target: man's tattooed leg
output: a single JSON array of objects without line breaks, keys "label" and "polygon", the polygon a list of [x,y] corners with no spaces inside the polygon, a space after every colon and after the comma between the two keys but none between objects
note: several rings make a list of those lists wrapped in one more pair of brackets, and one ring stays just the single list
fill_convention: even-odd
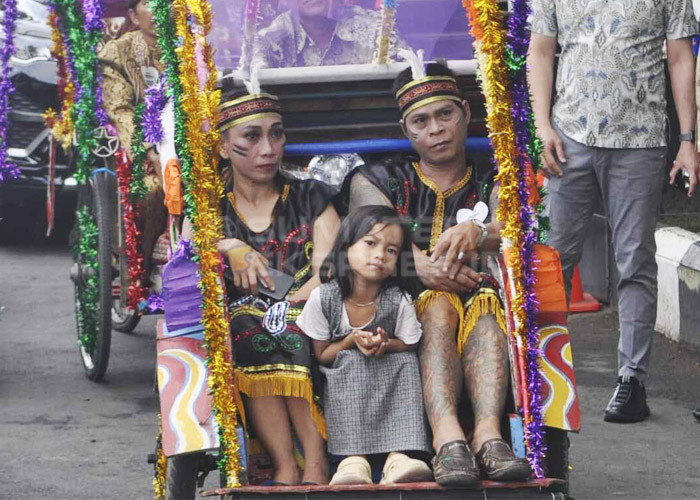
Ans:
[{"label": "man's tattooed leg", "polygon": [[474,435],[472,441],[472,449],[476,452],[480,449],[484,442],[493,438],[501,438],[500,423],[505,406],[509,372],[507,346],[507,338],[493,316],[489,315],[481,318],[469,336],[462,357],[464,368],[464,376],[466,391],[473,409],[475,422]]},{"label": "man's tattooed leg", "polygon": [[461,363],[457,354],[455,335],[458,319],[457,313],[447,300],[440,298],[426,309],[419,319],[423,329],[423,337],[419,352],[425,407],[433,433],[433,446],[437,453],[445,442],[466,439],[457,418],[457,408],[462,388]]}]

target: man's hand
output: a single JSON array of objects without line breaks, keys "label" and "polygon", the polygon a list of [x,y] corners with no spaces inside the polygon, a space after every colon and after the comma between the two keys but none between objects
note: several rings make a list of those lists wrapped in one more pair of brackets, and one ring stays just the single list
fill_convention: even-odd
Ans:
[{"label": "man's hand", "polygon": [[444,258],[442,266],[442,271],[448,274],[450,279],[454,279],[459,269],[466,254],[479,250],[477,244],[482,232],[480,228],[474,223],[470,221],[467,221],[449,228],[441,235],[431,255],[430,259],[431,263],[435,263],[444,253]]},{"label": "man's hand", "polygon": [[680,171],[684,171],[688,173],[690,188],[689,186],[688,196],[692,196],[700,183],[700,167],[698,161],[698,155],[693,143],[686,141],[682,141],[672,168],[670,174],[670,184],[674,183],[677,175],[682,175]]},{"label": "man's hand", "polygon": [[563,173],[557,162],[566,163],[566,159],[563,147],[563,142],[552,126],[547,126],[537,127],[537,132],[543,144],[542,163],[542,168],[544,175],[548,178],[553,177],[561,177]]},{"label": "man's hand", "polygon": [[240,240],[236,239],[223,239],[218,244],[218,251],[226,255],[233,274],[234,282],[234,286],[245,292],[249,292],[256,296],[258,295],[258,280],[265,284],[271,291],[274,291],[274,281],[270,276],[267,269],[269,262],[264,256],[251,247]]},{"label": "man's hand", "polygon": [[444,257],[440,257],[436,262],[431,262],[430,258],[421,252],[415,252],[415,260],[417,273],[423,285],[430,289],[434,290],[459,293],[465,293],[477,287],[482,280],[480,274],[465,265],[458,262],[457,269],[454,273],[454,279],[451,279],[448,272],[443,271],[444,263]]}]

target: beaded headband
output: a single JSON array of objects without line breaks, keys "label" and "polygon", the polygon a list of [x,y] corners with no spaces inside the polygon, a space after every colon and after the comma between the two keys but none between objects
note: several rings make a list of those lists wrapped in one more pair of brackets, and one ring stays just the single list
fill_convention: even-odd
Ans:
[{"label": "beaded headband", "polygon": [[271,115],[281,115],[281,108],[278,97],[265,93],[250,94],[239,97],[230,101],[224,102],[219,106],[219,116],[217,127],[221,132],[241,123]]},{"label": "beaded headband", "polygon": [[396,94],[399,108],[404,119],[411,112],[421,107],[434,102],[445,100],[450,100],[460,103],[462,100],[460,91],[456,81],[452,76],[428,76],[420,79],[411,81],[402,87]]}]

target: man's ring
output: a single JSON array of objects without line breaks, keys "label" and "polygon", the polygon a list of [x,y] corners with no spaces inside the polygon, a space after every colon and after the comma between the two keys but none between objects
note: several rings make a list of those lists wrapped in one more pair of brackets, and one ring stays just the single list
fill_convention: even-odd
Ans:
[{"label": "man's ring", "polygon": [[462,251],[461,250],[458,254],[457,258],[460,262],[461,261],[464,259],[465,255],[466,254]]}]

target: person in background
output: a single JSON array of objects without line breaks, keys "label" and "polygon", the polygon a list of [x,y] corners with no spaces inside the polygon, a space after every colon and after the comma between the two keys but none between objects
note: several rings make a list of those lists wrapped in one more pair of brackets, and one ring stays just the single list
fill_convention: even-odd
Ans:
[{"label": "person in background", "polygon": [[[156,83],[162,69],[159,59],[159,51],[156,44],[157,39],[154,22],[145,0],[129,0],[127,4],[129,19],[136,29],[106,43],[98,55],[103,77],[103,104],[111,122],[116,128],[119,140],[129,159],[133,159],[132,139],[135,127],[134,112],[137,105],[143,101],[146,88]],[[167,211],[163,204],[164,197],[158,155],[153,145],[146,143],[147,157],[147,175],[145,179],[149,192],[141,207],[140,228],[142,232],[142,248],[146,281],[145,285],[149,285],[150,277],[154,263],[153,252],[159,237],[164,231],[167,221]]]},{"label": "person in background", "polygon": [[[352,5],[336,8],[334,0],[292,0],[292,5],[289,11],[282,13],[265,28],[258,33],[252,62],[260,61],[271,68],[286,67],[338,65],[371,63],[374,56],[381,16],[379,11],[371,10]],[[389,57],[394,58],[398,49],[406,47],[405,43],[394,33]],[[248,67],[244,61],[243,67]]]},{"label": "person in background", "polygon": [[[580,260],[587,228],[593,214],[597,197],[602,196],[612,229],[613,245],[619,278],[618,282],[620,335],[618,350],[618,378],[614,393],[605,411],[604,420],[611,422],[638,422],[650,416],[644,384],[649,372],[649,359],[657,307],[657,270],[654,233],[660,207],[663,183],[667,180],[667,126],[664,65],[664,44],[681,131],[681,144],[670,173],[671,183],[683,170],[689,179],[689,195],[697,189],[699,172],[695,141],[696,104],[693,85],[695,65],[690,38],[698,32],[690,0],[636,0],[632,2],[593,2],[586,0],[534,0],[532,7],[531,40],[528,58],[530,88],[537,131],[544,144],[543,170],[548,179],[551,225],[550,244],[560,251],[568,299],[574,268]],[[561,46],[556,85],[556,97],[552,106],[553,67],[557,43]]]}]

